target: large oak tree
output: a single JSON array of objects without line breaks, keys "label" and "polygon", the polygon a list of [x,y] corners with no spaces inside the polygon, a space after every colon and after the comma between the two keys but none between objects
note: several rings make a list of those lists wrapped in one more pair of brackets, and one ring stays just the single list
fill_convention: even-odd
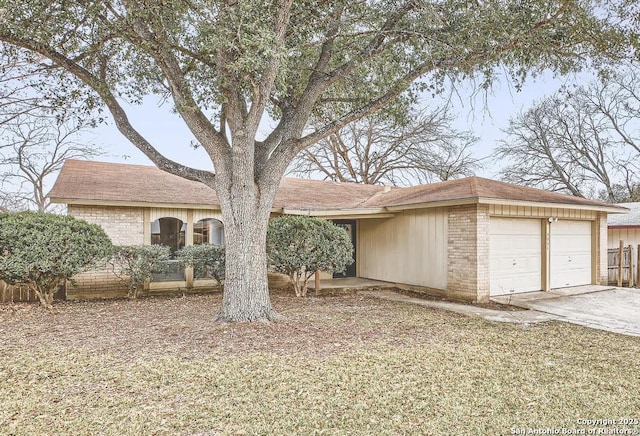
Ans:
[{"label": "large oak tree", "polygon": [[[266,229],[276,191],[288,164],[299,152],[350,123],[378,110],[411,87],[410,96],[448,76],[461,77],[480,74],[490,82],[494,68],[505,68],[520,80],[527,72],[548,69],[564,72],[630,55],[630,43],[635,43],[634,24],[626,17],[636,17],[636,1],[547,0],[487,1],[431,0],[248,0],[24,0],[0,0],[0,40],[18,56],[30,54],[31,59],[47,58],[52,74],[58,70],[78,80],[64,79],[64,87],[76,93],[85,86],[106,105],[120,131],[162,170],[209,185],[217,191],[225,224],[227,276],[219,319],[238,321],[276,318],[267,290],[265,243]],[[128,119],[124,100],[137,100],[149,93],[165,94],[213,163],[215,173],[186,167],[161,155]],[[268,113],[275,125],[261,140],[256,140],[261,121]],[[329,120],[324,126],[310,128],[307,123],[313,113]]]}]

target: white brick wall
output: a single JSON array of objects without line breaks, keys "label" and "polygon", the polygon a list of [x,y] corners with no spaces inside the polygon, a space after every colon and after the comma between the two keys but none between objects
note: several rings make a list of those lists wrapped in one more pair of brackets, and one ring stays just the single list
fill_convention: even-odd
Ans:
[{"label": "white brick wall", "polygon": [[599,280],[599,284],[604,285],[608,285],[608,256],[607,252],[608,244],[608,235],[607,214],[603,212],[599,212],[596,221],[596,226],[598,230],[599,244],[597,245],[598,249],[596,255],[597,257],[596,264],[599,269],[597,273],[597,276]]},{"label": "white brick wall", "polygon": [[144,213],[143,208],[105,206],[68,205],[68,214],[88,222],[100,225],[111,239],[114,245],[142,245],[144,241]]}]

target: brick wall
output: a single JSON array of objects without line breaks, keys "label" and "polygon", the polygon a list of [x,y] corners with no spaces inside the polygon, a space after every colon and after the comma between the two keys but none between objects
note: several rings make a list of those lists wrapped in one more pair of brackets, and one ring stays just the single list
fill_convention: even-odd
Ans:
[{"label": "brick wall", "polygon": [[[142,245],[144,238],[144,212],[142,208],[102,206],[68,205],[68,211],[69,215],[101,226],[109,237],[114,245]],[[67,286],[67,291],[66,295],[68,299],[80,299],[103,298],[126,297],[127,291],[124,285],[118,281],[107,265],[102,264],[93,270],[77,275],[73,278],[77,286],[70,283]]]},{"label": "brick wall", "polygon": [[68,205],[68,214],[88,222],[100,225],[111,239],[114,245],[142,245],[144,241],[144,212],[142,208],[102,206]]},{"label": "brick wall", "polygon": [[66,298],[72,300],[79,300],[101,298],[114,298],[127,296],[127,289],[115,276],[108,265],[103,264],[98,266],[94,269],[77,275],[72,278],[74,283],[67,283]]},{"label": "brick wall", "polygon": [[484,302],[488,301],[489,295],[489,210],[488,205],[467,205],[463,206],[450,207],[448,215],[447,268],[447,288],[452,297],[475,301]]},{"label": "brick wall", "polygon": [[596,227],[598,230],[598,240],[596,256],[596,264],[598,269],[596,277],[598,278],[599,282],[598,284],[604,285],[608,285],[608,256],[607,252],[608,246],[608,235],[607,214],[603,212],[599,212],[596,221]]}]

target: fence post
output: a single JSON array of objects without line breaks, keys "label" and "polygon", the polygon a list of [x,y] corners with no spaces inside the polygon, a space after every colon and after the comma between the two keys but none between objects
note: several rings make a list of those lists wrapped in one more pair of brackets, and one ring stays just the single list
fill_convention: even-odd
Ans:
[{"label": "fence post", "polygon": [[633,257],[633,246],[629,244],[628,248],[629,252],[629,274],[628,272],[629,280],[628,287],[632,287],[634,286],[634,282]]},{"label": "fence post", "polygon": [[624,241],[620,239],[619,244],[619,252],[618,273],[618,277],[617,286],[620,287],[622,286],[623,260],[624,261],[623,253],[624,247]]},{"label": "fence post", "polygon": [[637,274],[636,280],[636,284],[640,284],[640,244],[638,244],[637,249],[637,261],[638,263],[636,272]]}]

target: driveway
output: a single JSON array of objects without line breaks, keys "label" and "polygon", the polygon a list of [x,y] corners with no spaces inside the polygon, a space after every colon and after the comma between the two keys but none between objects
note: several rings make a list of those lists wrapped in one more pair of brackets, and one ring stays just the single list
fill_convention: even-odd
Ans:
[{"label": "driveway", "polygon": [[632,336],[640,336],[640,289],[628,288],[616,288],[600,286],[582,286],[582,287],[558,289],[547,292],[533,292],[492,298],[492,300],[500,303],[512,305],[558,316],[558,320]]}]

